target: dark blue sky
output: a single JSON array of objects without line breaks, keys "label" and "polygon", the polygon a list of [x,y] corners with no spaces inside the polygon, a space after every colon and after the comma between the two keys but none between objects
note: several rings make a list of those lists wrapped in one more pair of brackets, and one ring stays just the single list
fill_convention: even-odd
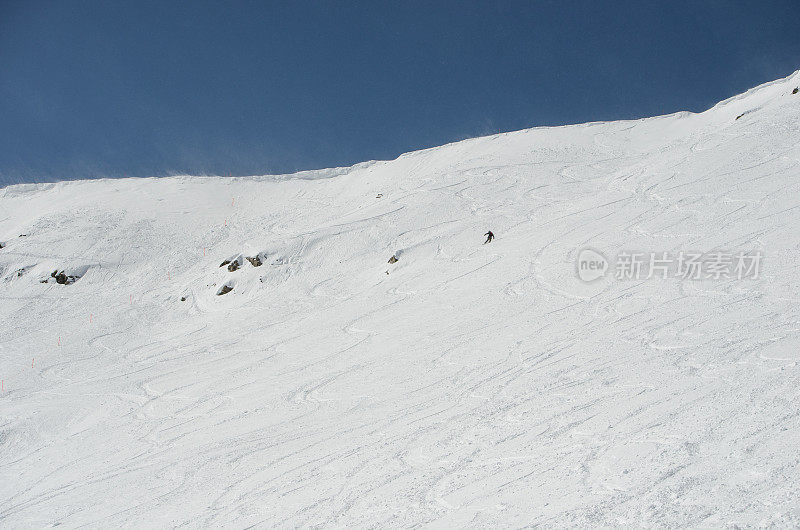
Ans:
[{"label": "dark blue sky", "polygon": [[724,98],[800,69],[800,3],[796,0],[753,1],[632,1],[366,2],[78,1],[0,0],[0,183],[108,176],[150,176],[183,172],[197,174],[261,174],[346,165],[365,160],[393,158],[404,152],[475,136],[536,126],[641,117],[683,110],[701,111]]}]

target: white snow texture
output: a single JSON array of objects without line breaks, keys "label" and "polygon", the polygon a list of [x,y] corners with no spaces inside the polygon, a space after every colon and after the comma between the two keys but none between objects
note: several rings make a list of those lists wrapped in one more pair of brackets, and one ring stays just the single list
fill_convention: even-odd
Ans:
[{"label": "white snow texture", "polygon": [[[0,190],[0,380],[0,528],[339,527],[700,527],[800,525],[800,104],[799,72],[694,114],[688,112],[639,120],[540,128],[473,139],[348,168],[249,178],[189,177],[81,181],[10,186]],[[589,284],[576,277],[575,257],[587,246],[611,260],[620,252],[759,252],[764,257],[758,277],[617,279],[610,273]],[[488,229],[497,239],[484,245]]]}]

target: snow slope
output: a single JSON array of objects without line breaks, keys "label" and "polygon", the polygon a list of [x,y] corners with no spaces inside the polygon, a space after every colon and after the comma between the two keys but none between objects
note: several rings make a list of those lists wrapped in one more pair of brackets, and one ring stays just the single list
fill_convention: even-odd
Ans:
[{"label": "snow slope", "polygon": [[[397,160],[279,177],[126,179],[11,186],[0,190],[0,314],[3,323],[0,341],[0,527],[18,528],[51,526],[100,528],[361,526],[695,526],[800,525],[800,246],[800,93],[800,71],[696,114],[684,113],[641,120],[534,129],[470,140],[401,156]],[[621,251],[760,251],[765,256],[759,278],[707,280],[660,279],[579,281],[575,255],[587,245],[611,257]],[[80,277],[73,285],[56,284],[50,273],[60,271]],[[237,257],[242,267],[231,273],[219,263]],[[482,234],[491,229],[498,239],[484,246]],[[260,268],[240,258],[262,256]]]}]

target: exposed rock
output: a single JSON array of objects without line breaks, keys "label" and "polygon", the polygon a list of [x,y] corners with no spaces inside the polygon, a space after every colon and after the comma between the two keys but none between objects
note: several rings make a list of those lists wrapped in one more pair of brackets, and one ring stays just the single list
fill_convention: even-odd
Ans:
[{"label": "exposed rock", "polygon": [[743,113],[739,115],[735,118],[737,120],[741,118],[743,116],[744,116],[745,113]]},{"label": "exposed rock", "polygon": [[238,259],[229,263],[228,267],[227,268],[229,272],[233,272],[237,270],[240,266],[240,262]]},{"label": "exposed rock", "polygon": [[798,93],[800,90],[800,88],[796,87],[792,92],[793,95]]},{"label": "exposed rock", "polygon": [[232,291],[233,289],[234,288],[226,284],[221,287],[217,292],[218,296],[226,294]]},{"label": "exposed rock", "polygon": [[397,262],[398,260],[398,259],[394,254],[388,261],[389,264],[393,264]]},{"label": "exposed rock", "polygon": [[220,268],[230,264],[231,262],[231,260],[226,260],[222,262],[219,267],[221,267]]},{"label": "exposed rock", "polygon": [[[68,275],[63,271],[54,270],[51,274],[50,277],[55,280],[56,283],[62,285],[70,285],[76,282],[76,281],[82,277],[78,275]],[[49,279],[46,278],[42,280],[41,279],[40,283],[49,283]]]},{"label": "exposed rock", "polygon": [[258,267],[262,265],[262,263],[261,259],[259,255],[257,255],[253,257],[246,257],[246,258],[250,263],[253,267]]},{"label": "exposed rock", "polygon": [[181,297],[180,301],[186,301],[187,298],[184,296],[182,297]]}]

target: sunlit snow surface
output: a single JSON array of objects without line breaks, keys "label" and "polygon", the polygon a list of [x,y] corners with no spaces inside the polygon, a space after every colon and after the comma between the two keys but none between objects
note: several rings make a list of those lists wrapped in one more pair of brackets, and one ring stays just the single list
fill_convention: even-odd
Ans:
[{"label": "sunlit snow surface", "polygon": [[[699,115],[685,113],[642,120],[535,129],[476,139],[401,156],[398,160],[284,177],[125,179],[14,186],[0,190],[0,380],[0,527],[269,527],[502,526],[800,526],[800,95],[790,93],[800,82],[797,74],[727,101]],[[576,277],[575,255],[587,246],[611,258],[620,252],[753,251],[764,253],[759,278],[707,280],[605,278],[586,284]],[[265,263],[229,272],[222,261],[261,253]],[[54,270],[86,272],[72,285],[58,285],[50,276]],[[483,246],[487,229],[498,238]]]}]

